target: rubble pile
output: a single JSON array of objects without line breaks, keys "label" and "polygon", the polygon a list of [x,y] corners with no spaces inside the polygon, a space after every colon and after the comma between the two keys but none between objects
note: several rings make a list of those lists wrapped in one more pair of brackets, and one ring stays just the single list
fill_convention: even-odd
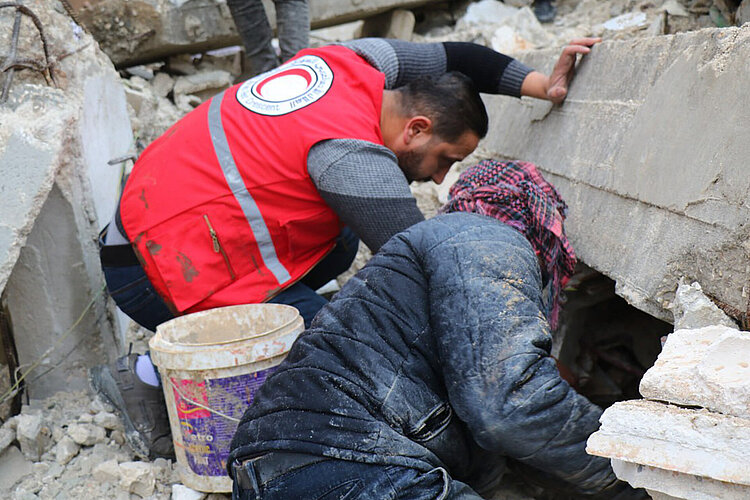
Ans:
[{"label": "rubble pile", "polygon": [[3,479],[0,483],[0,498],[27,500],[42,498],[109,498],[127,500],[134,498],[196,500],[206,499],[221,500],[228,497],[218,494],[208,495],[194,491],[180,484],[174,462],[167,460],[139,461],[125,443],[122,425],[110,406],[84,392],[62,392],[43,400],[32,400],[30,405],[24,405],[21,413],[5,422],[0,429],[0,469]]},{"label": "rubble pile", "polygon": [[[647,371],[640,383],[640,392],[645,399],[620,402],[607,409],[601,419],[602,426],[588,441],[587,452],[611,458],[614,470],[618,477],[636,487],[646,488],[653,499],[696,498],[744,499],[750,497],[750,473],[747,468],[750,456],[750,334],[727,325],[732,323],[716,307],[700,297],[700,287],[696,284],[689,286],[683,283],[678,289],[679,313],[676,323],[684,326],[668,336],[664,348],[653,367]],[[719,317],[723,324],[709,324]]]}]

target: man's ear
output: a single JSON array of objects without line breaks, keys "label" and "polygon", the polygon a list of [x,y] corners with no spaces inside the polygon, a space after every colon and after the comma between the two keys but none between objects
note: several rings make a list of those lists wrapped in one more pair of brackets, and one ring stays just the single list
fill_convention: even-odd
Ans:
[{"label": "man's ear", "polygon": [[408,146],[420,146],[430,140],[433,132],[431,119],[422,115],[418,115],[409,119],[404,126],[403,137],[404,143]]}]

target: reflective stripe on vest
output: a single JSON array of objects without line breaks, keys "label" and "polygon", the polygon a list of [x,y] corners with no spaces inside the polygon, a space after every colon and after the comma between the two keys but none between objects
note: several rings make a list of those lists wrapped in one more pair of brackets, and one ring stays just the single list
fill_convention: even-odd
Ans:
[{"label": "reflective stripe on vest", "polygon": [[292,277],[288,271],[279,260],[268,229],[255,201],[245,185],[231,153],[222,122],[221,113],[221,106],[224,95],[223,91],[212,98],[208,113],[208,125],[215,153],[229,188],[240,206],[251,230],[264,263],[281,285]]}]

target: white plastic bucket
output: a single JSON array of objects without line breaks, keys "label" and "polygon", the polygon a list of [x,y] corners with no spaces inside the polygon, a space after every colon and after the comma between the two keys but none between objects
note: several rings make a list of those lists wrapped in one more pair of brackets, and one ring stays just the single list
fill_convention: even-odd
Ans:
[{"label": "white plastic bucket", "polygon": [[180,477],[187,487],[204,492],[230,492],[232,483],[226,473],[226,465],[231,441],[240,419],[252,400],[257,389],[284,358],[298,336],[304,329],[303,319],[294,307],[274,304],[249,304],[214,309],[178,317],[158,326],[156,334],[149,342],[152,360],[160,372],[170,423]]}]

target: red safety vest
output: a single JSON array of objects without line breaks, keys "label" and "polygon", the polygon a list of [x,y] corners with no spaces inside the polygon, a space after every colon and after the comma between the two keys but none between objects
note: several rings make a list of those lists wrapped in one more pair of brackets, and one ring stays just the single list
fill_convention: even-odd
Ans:
[{"label": "red safety vest", "polygon": [[122,224],[157,292],[181,314],[227,305],[264,302],[301,278],[332,249],[342,226],[337,216],[319,195],[307,171],[307,154],[313,145],[325,139],[352,138],[383,144],[379,123],[385,76],[348,48],[335,46],[301,51],[295,58],[276,69],[232,87],[190,112],[147,148],[136,163],[123,192],[120,208]]}]

